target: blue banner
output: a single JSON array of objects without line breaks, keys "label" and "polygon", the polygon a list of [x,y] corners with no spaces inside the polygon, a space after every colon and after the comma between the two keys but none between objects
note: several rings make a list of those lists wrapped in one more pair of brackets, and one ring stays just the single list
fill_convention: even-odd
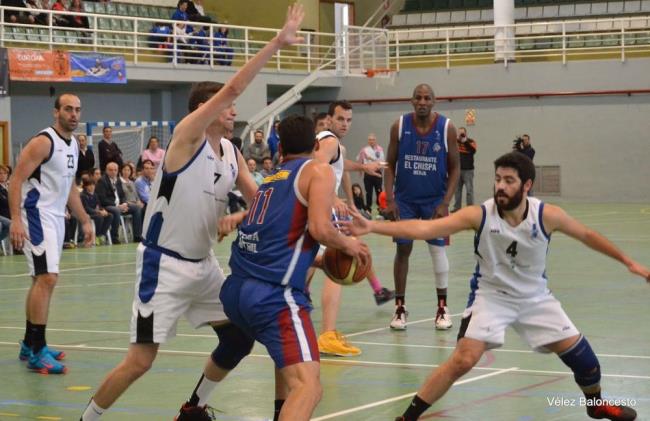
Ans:
[{"label": "blue banner", "polygon": [[98,54],[84,54],[70,53],[71,77],[71,82],[123,84],[127,83],[125,60],[123,56],[109,56]]}]

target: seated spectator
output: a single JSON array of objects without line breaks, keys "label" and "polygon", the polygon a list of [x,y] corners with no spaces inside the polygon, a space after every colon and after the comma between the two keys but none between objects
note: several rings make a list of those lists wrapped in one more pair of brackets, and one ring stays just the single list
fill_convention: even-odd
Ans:
[{"label": "seated spectator", "polygon": [[[87,16],[81,16],[75,15],[77,16],[68,16],[69,20],[70,26],[77,28],[89,28],[89,22]],[[79,13],[83,13],[84,9],[81,0],[72,0],[68,10],[72,12]]]},{"label": "seated spectator", "polygon": [[371,219],[370,208],[366,204],[363,197],[363,191],[361,187],[357,182],[352,185],[352,190],[354,202],[354,205],[363,216],[368,219]]},{"label": "seated spectator", "polygon": [[83,190],[80,194],[81,201],[87,214],[91,217],[95,224],[96,238],[99,244],[107,244],[107,239],[108,231],[111,226],[113,219],[113,215],[100,206],[98,197],[95,193],[95,189],[96,183],[92,179],[87,179],[82,182]]},{"label": "seated spectator", "polygon": [[171,20],[188,21],[189,17],[187,11],[189,4],[188,0],[179,0],[178,5],[177,3],[177,8],[174,12],[171,17]]},{"label": "seated spectator", "polygon": [[152,48],[164,49],[168,49],[172,48],[172,40],[171,36],[172,32],[172,28],[168,25],[163,22],[156,22],[150,31],[149,42],[149,47]]},{"label": "seated spectator", "polygon": [[141,209],[145,206],[139,198],[136,189],[135,184],[132,178],[134,172],[131,163],[127,163],[121,168],[120,173],[120,179],[126,203],[130,205],[135,205]]},{"label": "seated spectator", "polygon": [[189,55],[188,53],[191,49],[190,43],[190,39],[187,32],[188,27],[185,23],[178,22],[174,24],[174,36],[176,44],[176,48],[174,52],[174,56],[177,57],[177,62],[182,63],[186,61]]},{"label": "seated spectator", "polygon": [[247,166],[257,185],[260,186],[263,182],[264,177],[261,173],[257,171],[256,166],[255,160],[253,159],[248,159],[247,162]]},{"label": "seated spectator", "polygon": [[263,177],[267,177],[275,173],[276,172],[273,163],[272,159],[268,157],[264,157],[261,173]]},{"label": "seated spectator", "polygon": [[[45,13],[29,12],[27,18],[29,24],[49,25],[49,16]],[[25,0],[24,5],[29,9],[44,9],[46,10],[50,8],[48,0]]]},{"label": "seated spectator", "polygon": [[146,148],[143,152],[141,157],[143,165],[146,160],[151,160],[156,170],[160,164],[164,160],[165,151],[160,145],[159,139],[155,136],[151,136],[147,143]]},{"label": "seated spectator", "polygon": [[198,64],[208,64],[209,46],[209,28],[204,26],[200,26],[191,34],[190,43],[195,53],[193,54],[194,58],[192,61]]},{"label": "seated spectator", "polygon": [[92,172],[92,173],[90,178],[97,183],[98,183],[102,176],[101,170],[99,168],[95,168]]},{"label": "seated spectator", "polygon": [[0,241],[1,241],[8,236],[11,222],[9,209],[8,196],[9,167],[0,164]]},{"label": "seated spectator", "polygon": [[[65,15],[53,14],[53,25],[67,27],[73,26],[70,21],[71,15]],[[51,8],[52,10],[65,12],[67,7],[63,4],[63,0],[55,0],[55,2]]]},{"label": "seated spectator", "polygon": [[76,239],[74,238],[77,227],[77,220],[72,215],[69,208],[66,206],[65,212],[64,239],[63,245],[63,249],[71,249],[76,248]]},{"label": "seated spectator", "polygon": [[[187,7],[186,12],[190,21],[199,22],[206,22],[205,18],[206,18],[205,14],[202,0],[193,0],[195,1],[190,0]],[[212,20],[208,18],[208,22]]]},{"label": "seated spectator", "polygon": [[120,216],[124,214],[128,214],[132,215],[132,220],[134,239],[137,242],[141,240],[142,222],[142,215],[141,208],[136,205],[127,203],[121,181],[118,175],[118,165],[114,162],[109,162],[106,166],[105,174],[98,181],[96,187],[96,192],[100,205],[113,215],[113,220],[111,226],[111,236],[113,244],[119,244],[118,235],[120,223]]},{"label": "seated spectator", "polygon": [[228,46],[228,28],[223,27],[219,27],[214,35],[214,39],[213,43],[215,54],[215,58],[218,65],[226,66],[230,66],[232,63],[234,50]]},{"label": "seated spectator", "polygon": [[151,186],[156,173],[156,169],[153,162],[153,161],[146,159],[143,162],[143,167],[142,174],[135,180],[135,184],[136,192],[140,200],[144,204],[143,215],[146,210],[150,195]]},{"label": "seated spectator", "polygon": [[244,149],[243,157],[247,160],[252,158],[256,161],[257,169],[260,170],[262,169],[263,160],[266,158],[271,158],[269,147],[264,143],[263,136],[263,132],[260,130],[256,130],[254,134],[254,142],[247,145]]},{"label": "seated spectator", "polygon": [[[7,23],[33,23],[33,16],[31,22],[29,17],[32,16],[25,12],[14,10],[5,10],[4,15],[4,22]],[[15,7],[26,8],[25,3],[21,0],[2,0],[0,3],[1,6]]]},{"label": "seated spectator", "polygon": [[94,153],[88,146],[87,138],[85,134],[80,134],[75,137],[77,138],[79,149],[78,163],[76,177],[78,183],[81,178],[82,174],[86,173],[86,174],[94,170],[95,160]]}]

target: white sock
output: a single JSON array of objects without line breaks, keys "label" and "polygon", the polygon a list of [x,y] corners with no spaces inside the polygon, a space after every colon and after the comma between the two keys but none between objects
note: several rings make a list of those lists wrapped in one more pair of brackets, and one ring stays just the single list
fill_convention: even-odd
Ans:
[{"label": "white sock", "polygon": [[97,405],[93,398],[88,405],[81,418],[82,421],[94,421],[99,419],[105,410]]},{"label": "white sock", "polygon": [[209,380],[207,377],[203,376],[201,382],[197,388],[195,393],[199,398],[198,407],[206,405],[209,397],[219,382]]}]

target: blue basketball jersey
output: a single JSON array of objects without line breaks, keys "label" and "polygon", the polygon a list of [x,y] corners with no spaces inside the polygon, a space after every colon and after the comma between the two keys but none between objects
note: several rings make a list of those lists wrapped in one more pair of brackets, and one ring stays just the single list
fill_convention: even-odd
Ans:
[{"label": "blue basketball jersey", "polygon": [[448,176],[447,171],[447,132],[449,119],[437,113],[433,124],[426,133],[419,132],[414,123],[415,114],[411,113],[400,117],[399,130],[398,156],[396,166],[395,197],[403,201],[411,203],[425,203],[444,196],[446,192]]},{"label": "blue basketball jersey", "polygon": [[302,169],[311,160],[304,158],[298,158],[284,163],[276,173],[265,178],[257,193],[246,218],[239,228],[238,236],[232,245],[230,264],[233,276],[245,279],[252,279],[284,286],[288,285],[295,289],[304,290],[307,271],[315,259],[319,245],[308,233],[308,215],[307,202],[299,193],[297,181]]}]

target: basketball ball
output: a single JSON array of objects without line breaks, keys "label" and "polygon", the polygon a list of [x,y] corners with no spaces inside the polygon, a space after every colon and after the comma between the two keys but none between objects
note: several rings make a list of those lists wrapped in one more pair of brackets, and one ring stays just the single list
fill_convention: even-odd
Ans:
[{"label": "basketball ball", "polygon": [[351,285],[359,282],[366,277],[371,266],[371,260],[365,265],[360,264],[357,259],[350,256],[340,250],[328,247],[323,254],[323,268],[328,277],[338,284],[345,285]]}]

